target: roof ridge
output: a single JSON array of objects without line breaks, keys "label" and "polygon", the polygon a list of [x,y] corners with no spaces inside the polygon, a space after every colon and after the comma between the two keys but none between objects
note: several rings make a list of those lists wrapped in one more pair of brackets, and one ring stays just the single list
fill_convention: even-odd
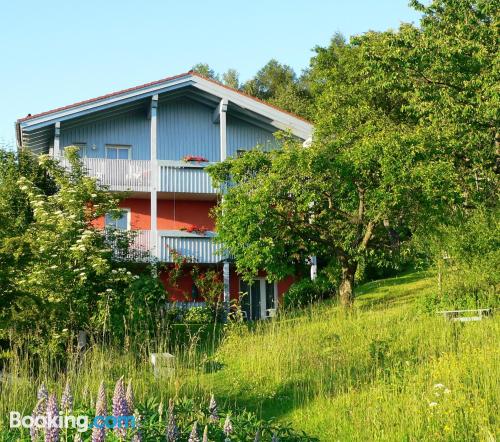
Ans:
[{"label": "roof ridge", "polygon": [[301,120],[309,124],[313,124],[310,121],[298,115],[288,111],[242,91],[224,84],[219,81],[207,77],[193,70],[189,70],[189,71],[176,75],[168,77],[136,86],[124,89],[106,94],[93,98],[77,102],[32,115],[30,114],[17,120],[17,124],[22,122],[37,118],[57,112],[69,109],[86,104],[91,103],[118,95],[158,84],[186,76],[191,75],[213,83],[219,86],[232,91],[268,106],[293,117]]}]

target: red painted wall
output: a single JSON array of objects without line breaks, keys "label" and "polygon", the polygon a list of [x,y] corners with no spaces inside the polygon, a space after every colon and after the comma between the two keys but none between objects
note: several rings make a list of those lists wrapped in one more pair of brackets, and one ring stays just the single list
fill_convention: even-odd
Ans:
[{"label": "red painted wall", "polygon": [[178,230],[181,228],[186,228],[192,225],[203,226],[210,230],[214,230],[215,225],[213,220],[209,215],[210,211],[217,203],[210,201],[163,200],[158,200],[158,230]]},{"label": "red painted wall", "polygon": [[[158,230],[178,230],[182,228],[187,228],[192,225],[203,226],[210,230],[214,230],[215,226],[214,220],[210,216],[210,211],[217,203],[210,201],[164,200],[158,200]],[[150,199],[128,198],[119,203],[120,208],[131,208],[131,229],[136,230],[150,230],[151,223],[150,210]],[[104,228],[104,216],[92,222],[98,228]]]}]

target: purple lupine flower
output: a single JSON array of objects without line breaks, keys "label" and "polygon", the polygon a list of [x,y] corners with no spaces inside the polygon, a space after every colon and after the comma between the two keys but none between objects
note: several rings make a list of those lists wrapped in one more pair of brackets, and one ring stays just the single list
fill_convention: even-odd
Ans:
[{"label": "purple lupine flower", "polygon": [[202,442],[208,442],[208,426],[205,426],[203,434]]},{"label": "purple lupine flower", "polygon": [[126,395],[126,400],[129,412],[132,413],[135,409],[135,398],[132,387],[132,383],[131,379],[130,379],[127,386]]},{"label": "purple lupine flower", "polygon": [[166,431],[166,436],[167,442],[177,442],[179,435],[179,430],[176,421],[174,406],[174,402],[173,399],[169,399],[168,416],[168,421]]},{"label": "purple lupine flower", "polygon": [[227,415],[223,426],[223,431],[226,436],[228,436],[233,433],[233,428],[231,420],[229,415]]},{"label": "purple lupine flower", "polygon": [[37,399],[39,400],[43,399],[48,400],[48,391],[44,383],[42,383],[39,388],[37,394]]},{"label": "purple lupine flower", "polygon": [[32,441],[36,441],[38,439],[38,435],[41,428],[37,425],[37,418],[45,415],[46,411],[46,399],[42,397],[37,403],[32,413],[32,424],[30,428],[30,436]]},{"label": "purple lupine flower", "polygon": [[68,379],[67,381],[61,399],[61,410],[65,413],[70,415],[73,409],[73,397],[70,386],[69,381]]},{"label": "purple lupine flower", "polygon": [[209,416],[210,421],[215,422],[219,420],[219,418],[217,410],[217,405],[213,394],[212,393],[209,406],[210,418]]},{"label": "purple lupine flower", "polygon": [[193,425],[192,430],[189,437],[188,442],[200,442],[197,429],[197,422],[195,421]]},{"label": "purple lupine flower", "polygon": [[98,419],[97,423],[98,425],[93,427],[92,432],[92,442],[104,442],[105,438],[104,418],[107,416],[107,403],[104,382],[101,382],[99,388],[96,404],[95,417],[102,417],[102,419]]},{"label": "purple lupine flower", "polygon": [[123,381],[123,376],[116,382],[113,398],[112,408],[113,410],[113,415],[117,421],[115,428],[115,432],[118,437],[125,438],[127,430],[125,426],[125,422],[124,418],[129,415],[128,405],[127,404],[124,384]]},{"label": "purple lupine flower", "polygon": [[[45,433],[45,442],[59,442],[59,434],[60,430],[58,424],[59,418],[60,420],[59,413],[56,395],[52,394],[48,398],[46,414],[47,422]],[[54,422],[55,418],[58,420]]]}]

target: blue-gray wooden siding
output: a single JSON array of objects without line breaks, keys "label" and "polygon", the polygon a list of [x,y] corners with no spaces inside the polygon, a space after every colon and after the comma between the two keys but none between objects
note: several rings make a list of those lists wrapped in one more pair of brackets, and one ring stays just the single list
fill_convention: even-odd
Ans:
[{"label": "blue-gray wooden siding", "polygon": [[[220,161],[220,125],[213,122],[213,108],[185,98],[160,104],[158,110],[158,118],[157,159],[180,161],[186,155],[203,156],[211,162]],[[61,146],[65,147],[77,143],[87,143],[86,156],[92,158],[105,158],[105,145],[132,145],[131,159],[140,160],[150,160],[150,123],[143,109],[125,114],[67,128],[61,126]],[[235,156],[238,150],[248,150],[258,145],[264,145],[268,150],[276,145],[272,132],[232,116],[228,114],[227,125],[227,156]]]},{"label": "blue-gray wooden siding", "polygon": [[232,116],[228,114],[227,123],[227,152],[228,156],[235,156],[238,150],[249,150],[253,148],[257,145],[262,145],[266,150],[276,147],[276,141],[272,132]]},{"label": "blue-gray wooden siding", "polygon": [[77,143],[87,143],[86,156],[92,158],[105,158],[105,145],[132,145],[131,159],[138,160],[150,160],[150,121],[147,119],[144,111],[136,111],[119,116],[106,118],[95,122],[80,125],[68,128],[61,127],[61,146],[64,147]]},{"label": "blue-gray wooden siding", "polygon": [[219,124],[213,124],[213,108],[187,99],[180,99],[170,102],[160,103],[158,109],[158,121],[157,154],[159,160],[181,160],[185,156],[190,155],[201,156],[212,162],[220,161],[220,131]]}]

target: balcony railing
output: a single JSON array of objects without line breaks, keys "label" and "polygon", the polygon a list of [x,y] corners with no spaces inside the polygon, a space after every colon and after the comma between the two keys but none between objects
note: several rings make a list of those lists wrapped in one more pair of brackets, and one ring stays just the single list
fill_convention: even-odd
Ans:
[{"label": "balcony railing", "polygon": [[131,233],[132,236],[130,244],[123,236],[123,232],[121,231],[105,230],[106,240],[113,250],[114,255],[117,259],[125,261],[148,262],[153,261],[153,252],[152,248],[153,244],[150,230],[132,230]]},{"label": "balcony railing", "polygon": [[173,253],[177,253],[197,263],[219,263],[225,259],[221,245],[216,243],[213,232],[205,235],[190,234],[185,232],[167,231],[159,232],[160,239],[159,243],[160,249],[160,261],[165,262],[173,262]]},{"label": "balcony railing", "polygon": [[113,249],[115,257],[121,260],[141,262],[150,262],[156,260],[163,262],[170,263],[174,261],[174,252],[196,263],[205,264],[219,263],[225,259],[221,245],[215,242],[215,234],[209,231],[204,235],[179,231],[159,231],[157,245],[159,249],[156,254],[153,250],[155,243],[150,230],[132,230],[132,241],[128,247],[126,247],[126,241],[118,230],[116,234],[112,231],[106,231],[106,237],[109,244]]},{"label": "balcony railing", "polygon": [[212,180],[208,173],[204,170],[205,165],[176,162],[159,161],[159,190],[163,192],[180,193],[191,193],[216,194],[217,191],[212,184]]},{"label": "balcony railing", "polygon": [[[101,184],[109,186],[110,190],[119,191],[126,191],[149,192],[151,184],[151,162],[148,160],[132,160],[118,159],[96,158],[81,158],[88,175],[97,178]],[[66,159],[61,159],[61,164],[65,167],[69,167],[69,161]]]},{"label": "balcony railing", "polygon": [[[82,162],[89,176],[97,178],[101,184],[108,186],[112,191],[126,191],[149,192],[151,188],[151,160],[133,160],[98,158],[81,158]],[[168,161],[160,160],[158,164],[158,188],[159,192],[205,194],[214,195],[218,193],[217,189],[213,187],[211,178],[205,170],[205,164],[187,163],[179,161]],[[59,161],[64,167],[69,168],[69,161],[64,158]]]}]

